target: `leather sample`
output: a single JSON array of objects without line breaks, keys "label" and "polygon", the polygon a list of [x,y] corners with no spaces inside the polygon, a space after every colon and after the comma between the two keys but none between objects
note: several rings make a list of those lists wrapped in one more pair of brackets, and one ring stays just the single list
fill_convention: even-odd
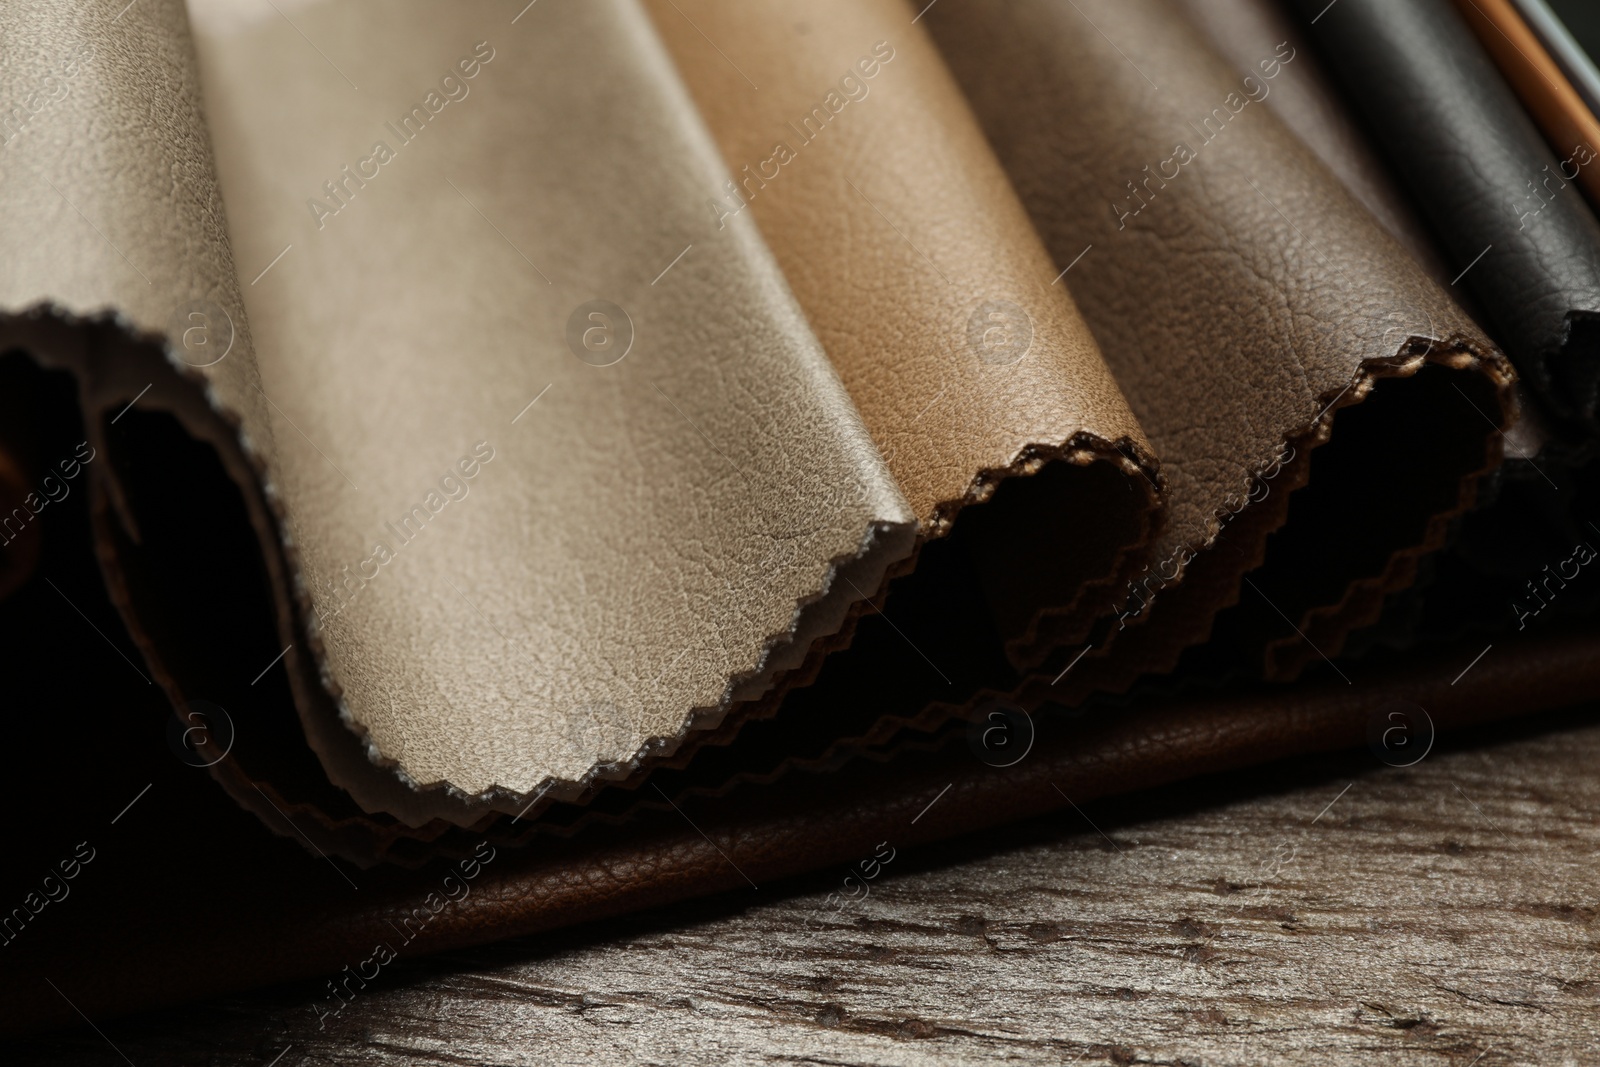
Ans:
[{"label": "leather sample", "polygon": [[1560,14],[1545,0],[1516,0],[1516,9],[1530,29],[1534,32],[1593,114],[1600,114],[1600,69],[1575,35],[1583,29],[1580,23],[1570,24],[1564,20],[1582,16],[1565,3]]},{"label": "leather sample", "polygon": [[[163,410],[216,449],[245,496],[277,598],[277,634],[255,671],[287,673],[306,734],[333,781],[368,809],[437,836],[436,820],[473,825],[495,810],[520,813],[555,784],[622,772],[647,749],[671,751],[690,724],[712,725],[736,703],[760,696],[910,551],[914,520],[750,222],[711,235],[700,204],[722,178],[716,157],[641,11],[627,2],[530,12],[514,30],[494,4],[382,21],[390,30],[362,94],[300,34],[309,30],[328,51],[371,34],[356,5],[308,5],[287,16],[216,4],[199,37],[222,183],[234,204],[226,237],[194,83],[153,78],[115,53],[104,67],[85,59],[65,6],[17,31],[45,56],[75,57],[70,90],[28,129],[6,174],[8,243],[29,251],[8,262],[0,291],[7,314],[5,342],[82,378],[91,439],[109,457],[92,471],[118,518],[103,517],[113,580],[156,673],[180,707],[199,697],[188,646],[208,624],[178,597],[115,472],[151,459],[159,431],[143,413]],[[115,30],[151,42],[180,73],[195,71],[181,5],[131,8]],[[191,370],[165,361],[195,303],[237,327],[232,347]],[[604,40],[619,88],[610,111],[551,64],[586,39]],[[98,142],[87,161],[82,137],[103,97],[187,122]],[[644,138],[660,168],[609,170],[610,186],[554,163],[549,146],[623,153]],[[519,155],[497,132],[530,93],[582,96],[587,108],[540,111]],[[237,798],[271,819],[282,806],[231,760],[217,771]],[[109,300],[128,319],[82,322]],[[183,184],[173,184],[166,160],[187,153]],[[229,250],[249,273],[241,302]],[[105,427],[132,402],[113,445]],[[263,331],[258,342],[244,331],[244,306]],[[694,314],[714,296],[719,315]]]},{"label": "leather sample", "polygon": [[[1600,346],[1595,317],[1600,311],[1600,225],[1570,181],[1586,163],[1579,145],[1554,154],[1449,0],[1418,0],[1400,5],[1373,0],[1342,0],[1311,25],[1309,33],[1349,99],[1426,216],[1460,286],[1468,288],[1485,311],[1496,336],[1561,429],[1593,433],[1600,382]],[[1320,15],[1315,0],[1296,0],[1295,8],[1307,21]]]},{"label": "leather sample", "polygon": [[[1001,480],[1051,463],[1109,463],[1123,474],[1108,496],[1090,496],[1091,482],[1064,482],[1059,519],[994,528],[978,552],[1016,659],[1041,659],[1036,614],[1051,611],[1049,629],[1082,632],[1108,605],[1119,563],[1154,496],[1154,464],[1146,440],[946,68],[902,0],[826,0],[796,18],[778,0],[653,0],[649,7],[733,173],[733,184],[709,206],[720,219],[750,210],[928,536],[945,536],[962,505],[987,499]],[[1076,513],[1098,511],[1103,521],[1086,523]],[[759,91],[743,69],[760,70]],[[697,28],[714,27],[716,45]]]},{"label": "leather sample", "polygon": [[1441,261],[1423,222],[1344,102],[1337,87],[1315,53],[1307,47],[1295,17],[1276,0],[1181,0],[1181,6],[1240,77],[1259,74],[1258,60],[1286,44],[1295,57],[1270,84],[1263,82],[1262,100],[1344,186],[1443,288],[1453,276]]},{"label": "leather sample", "polygon": [[[1165,521],[1130,612],[1140,623],[1112,636],[1061,688],[1123,687],[1136,672],[1171,669],[1180,651],[1212,635],[1215,613],[1245,596],[1256,619],[1236,625],[1243,643],[1263,646],[1269,674],[1285,677],[1338,651],[1347,632],[1376,618],[1386,593],[1410,583],[1419,555],[1441,543],[1449,517],[1472,503],[1475,478],[1496,459],[1498,441],[1482,439],[1486,428],[1506,424],[1513,406],[1508,367],[1476,327],[1348,195],[1321,163],[1259,102],[1297,57],[1291,45],[1276,47],[1242,78],[1206,45],[1177,6],[1155,0],[1116,4],[944,0],[924,16],[1059,266],[1074,264],[1065,279],[1163,465],[1170,490]],[[1392,448],[1441,465],[1427,481],[1452,488],[1379,521],[1367,501],[1396,498],[1369,480],[1386,468],[1377,457]],[[1359,406],[1397,387],[1412,378],[1413,403],[1441,420],[1428,434],[1403,444],[1405,416],[1363,415]],[[1290,513],[1290,495],[1324,524],[1315,549],[1298,536],[1268,539]],[[1312,488],[1296,493],[1337,422],[1341,429]],[[1363,507],[1359,550],[1337,553],[1356,507]],[[1266,560],[1267,566],[1242,595],[1242,579]]]},{"label": "leather sample", "polygon": [[[1600,154],[1600,121],[1511,0],[1457,0],[1458,9],[1543,132],[1550,149],[1563,157],[1579,145],[1587,146],[1591,155]],[[1579,168],[1574,179],[1587,195],[1591,204],[1600,202],[1600,170]]]},{"label": "leather sample", "polygon": [[[242,206],[229,215],[236,256],[265,264],[287,244],[307,254],[276,267],[246,298],[252,319],[275,327],[259,341],[268,389],[319,400],[283,491],[292,514],[333,514],[326,528],[296,530],[330,671],[343,689],[341,709],[410,780],[484,796],[503,789],[500,812],[519,813],[552,781],[581,782],[596,764],[628,766],[645,747],[673,749],[690,721],[713,726],[734,702],[758,696],[862,595],[834,576],[836,564],[862,559],[849,579],[869,592],[909,547],[910,515],[750,224],[712,233],[701,202],[722,178],[713,153],[644,17],[630,2],[531,10],[514,27],[495,4],[418,9],[375,40],[360,5],[311,5],[297,17],[202,21],[198,39],[223,188]],[[403,517],[475,440],[500,436],[482,476],[503,478],[504,493],[484,493],[470,524],[440,522],[445,543],[392,584],[367,540],[408,542]],[[615,186],[567,165],[588,153],[641,153],[661,167],[601,170]],[[586,71],[603,62],[614,94],[597,100],[559,62],[582,53]],[[364,75],[308,50],[298,28],[330,53],[381,55]],[[381,575],[348,599],[337,591],[351,560]],[[322,452],[373,472],[356,491]],[[611,350],[586,355],[571,343],[612,331]],[[288,92],[264,98],[253,86],[291,74]],[[373,389],[385,400],[357,413],[345,398]],[[335,773],[366,807],[387,806]],[[395,290],[416,294],[402,317],[390,299]],[[514,146],[500,140],[499,123],[520,125]],[[310,130],[295,117],[314,108],[322,119]],[[361,284],[375,254],[387,268]],[[585,40],[605,41],[601,55],[576,47]]]}]

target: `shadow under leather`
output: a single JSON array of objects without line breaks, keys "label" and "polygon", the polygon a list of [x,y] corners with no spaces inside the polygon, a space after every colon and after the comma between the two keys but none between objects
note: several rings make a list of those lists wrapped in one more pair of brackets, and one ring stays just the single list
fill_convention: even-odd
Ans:
[{"label": "shadow under leather", "polygon": [[[116,829],[109,821],[147,785],[180,791],[207,807],[217,799],[215,787],[201,773],[182,765],[166,748],[165,725],[172,712],[165,693],[155,684],[106,593],[91,535],[89,478],[108,458],[96,455],[66,498],[45,508],[39,518],[43,531],[41,562],[29,581],[0,605],[0,695],[8,758],[0,792],[8,803],[7,862],[0,869],[0,916],[6,915],[85,838],[98,849]],[[25,395],[35,414],[36,449],[43,456],[69,455],[84,435],[73,378],[64,372],[47,372],[15,353],[0,356],[0,388]],[[34,922],[47,923],[74,906],[98,872],[92,862],[72,884],[68,899],[46,907]],[[35,931],[25,927],[16,941]]]},{"label": "shadow under leather", "polygon": [[[198,774],[168,755],[148,762],[155,784],[113,834],[104,828],[115,806],[97,792],[94,804],[56,812],[48,822],[65,846],[79,839],[83,826],[92,826],[105,842],[95,866],[78,876],[91,899],[73,897],[43,917],[64,920],[54,930],[24,930],[20,943],[5,950],[24,969],[5,975],[6,998],[31,1004],[27,1017],[6,1019],[9,1030],[35,1029],[47,1018],[53,1026],[75,1014],[59,1002],[69,996],[99,1023],[120,1011],[281,981],[294,973],[337,976],[371,950],[372,939],[389,937],[372,918],[403,914],[423,878],[432,883],[443,869],[405,872],[391,867],[356,873],[360,891],[344,881],[345,876],[291,841],[270,838],[253,817],[216,796]],[[823,855],[854,851],[869,830],[874,841],[899,827],[909,846],[998,820],[984,812],[1002,790],[1015,808],[1019,789],[1032,797],[1016,813],[1059,807],[1040,776],[1057,777],[1083,800],[1138,785],[1137,769],[1126,765],[1146,729],[1146,716],[1040,718],[1040,751],[1013,771],[982,767],[964,747],[963,723],[945,730],[943,751],[923,754],[921,771],[896,770],[896,814],[853,815],[855,824],[833,826],[836,842],[794,839],[797,830],[815,835],[840,814],[846,824],[864,786],[891,769],[860,761],[829,779],[791,780],[780,790],[759,789],[685,806],[698,823],[723,835],[745,825],[777,837],[744,843],[765,852],[751,871],[791,892],[816,883],[789,879],[795,865],[784,859],[782,841]],[[646,812],[628,829],[597,827],[577,843],[552,841],[542,855],[498,858],[488,927],[479,927],[465,939],[491,941],[508,917],[494,910],[520,898],[543,908],[548,897],[572,897],[538,922],[553,926],[594,917],[584,933],[524,939],[519,945],[558,945],[604,932],[607,937],[633,920],[615,916],[631,909],[679,920],[703,912],[668,909],[676,899],[718,893],[716,908],[739,907],[744,890],[724,891],[739,880],[673,812]],[[1218,735],[1216,756],[1172,750],[1170,737],[1154,755],[1152,783],[1190,777],[1199,768],[1236,770],[1251,761],[1233,737]],[[613,897],[627,872],[594,882],[596,855],[615,855],[625,864],[680,868],[676,879]],[[939,791],[939,782],[971,776],[933,824],[909,831],[912,814]],[[421,946],[402,960],[461,947],[461,933]],[[1313,728],[1313,745],[1350,744],[1343,729]],[[1074,756],[1059,771],[1050,769],[1072,749],[1102,753],[1087,763]],[[526,868],[563,881],[542,887],[524,881]],[[351,908],[367,918],[349,930],[342,916]],[[968,840],[1013,840],[987,828]],[[693,868],[683,869],[685,841],[694,847]],[[729,845],[738,859],[749,861],[738,845]]]},{"label": "shadow under leather", "polygon": [[1311,625],[1303,638],[1289,621],[1320,605],[1337,605],[1356,581],[1383,576],[1397,547],[1424,543],[1436,516],[1456,510],[1463,479],[1490,464],[1493,438],[1483,412],[1496,410],[1493,385],[1483,376],[1459,374],[1432,363],[1410,378],[1382,380],[1362,403],[1336,411],[1333,439],[1313,452],[1307,487],[1293,494],[1285,523],[1268,538],[1264,563],[1250,577],[1256,588],[1242,589],[1238,603],[1217,615],[1210,642],[1189,651],[1179,670],[1206,674],[1203,660],[1269,648],[1269,676],[1288,680],[1325,655],[1339,657],[1344,635],[1324,634]]},{"label": "shadow under leather", "polygon": [[[1064,810],[910,849],[896,855],[890,879],[978,862],[1075,837],[1102,851],[1113,847],[1100,835],[1217,809],[1248,800],[1284,796],[1322,786],[1334,791],[1342,783],[1395,771],[1362,749],[1289,757],[1240,772],[1208,773],[1158,787],[1083,802],[1080,813]],[[530,964],[601,943],[681,931],[835,886],[845,866],[767,882],[758,901],[741,891],[725,892],[560,930],[391,964],[333,1028],[364,1039],[366,1012],[384,1010],[384,1004],[371,996],[455,975],[485,975],[503,967]],[[270,1020],[274,1033],[259,1033],[258,1055],[267,1060],[315,1019],[310,1007],[328,996],[321,980],[286,982],[235,996],[148,1012],[99,1027],[117,1045],[134,1045],[144,1040],[171,1041],[176,1034],[195,1049],[236,1050],[240,1020]],[[1600,705],[1588,705],[1447,731],[1439,736],[1429,758],[1593,727],[1600,722]],[[18,1062],[73,1046],[104,1051],[102,1038],[83,1026],[82,1036],[66,1031],[0,1044]]]},{"label": "shadow under leather", "polygon": [[[646,780],[675,797],[687,789],[715,790],[740,775],[762,779],[792,760],[817,759],[863,735],[886,714],[909,715],[938,700],[961,706],[983,689],[1010,689],[1021,677],[1005,657],[1005,636],[994,618],[999,603],[1024,604],[1023,619],[1044,602],[1064,602],[1091,577],[1114,574],[1121,548],[1142,538],[1141,513],[1124,505],[1130,494],[1125,475],[1107,461],[1081,465],[1053,460],[1030,476],[1006,479],[987,503],[963,510],[949,536],[924,545],[914,570],[890,583],[881,611],[863,615],[848,646],[828,656],[813,682],[791,689],[774,717],[753,718],[693,737],[683,752],[646,764],[646,772],[619,782],[600,781],[578,802],[555,802],[528,821],[562,835],[595,816],[616,821],[642,803],[665,809]],[[116,467],[143,536],[137,542],[114,525],[118,564],[143,629],[183,693],[221,705],[233,719],[236,739],[228,760],[241,778],[273,788],[286,805],[302,805],[349,827],[373,827],[372,839],[399,826],[390,815],[367,813],[328,780],[294,713],[287,668],[272,623],[273,603],[264,565],[238,489],[209,445],[191,438],[169,414],[131,410],[119,419]],[[405,866],[419,866],[435,846],[402,835],[387,854]],[[437,842],[466,856],[485,833],[450,827]],[[525,840],[533,830],[510,831],[503,818],[486,832],[495,842]],[[1068,545],[1085,544],[1081,557],[1048,565]],[[1027,589],[1017,575],[1029,571],[1056,575]],[[1083,512],[1101,517],[1083,537]],[[979,556],[1003,557],[979,567]]]},{"label": "shadow under leather", "polygon": [[[914,570],[891,583],[881,612],[864,615],[849,646],[828,656],[814,680],[787,693],[778,713],[694,738],[681,756],[663,758],[626,781],[600,783],[578,802],[557,802],[537,816],[534,831],[489,830],[496,844],[546,832],[569,834],[588,821],[624,819],[642,805],[666,809],[646,782],[675,798],[803,770],[829,770],[854,751],[881,751],[895,742],[872,728],[887,718],[910,720],[932,704],[958,709],[984,691],[1011,691],[1023,678],[1006,657],[1000,603],[1019,602],[1066,599],[1058,579],[1024,595],[1020,574],[1065,574],[1079,587],[1087,575],[1114,571],[1117,546],[1138,540],[1134,514],[1116,505],[1131,488],[1111,464],[1052,462],[1031,476],[1005,480],[986,504],[962,512],[950,536],[926,544]],[[143,536],[137,544],[111,520],[120,568],[146,633],[184,693],[220,704],[234,720],[236,743],[223,770],[274,789],[288,811],[314,809],[369,843],[400,829],[390,816],[365,812],[329,781],[300,727],[272,619],[272,594],[242,498],[211,447],[192,438],[166,413],[129,410],[117,419],[114,462]],[[1469,407],[1450,387],[1448,372],[1431,366],[1413,378],[1384,381],[1365,402],[1337,415],[1352,426],[1312,454],[1317,491],[1294,493],[1290,521],[1269,539],[1266,563],[1251,574],[1264,596],[1245,599],[1219,617],[1211,643],[1186,655],[1181,676],[1215,683],[1252,674],[1249,652],[1291,629],[1275,607],[1294,617],[1309,603],[1328,602],[1348,573],[1379,573],[1391,544],[1413,543],[1464,472],[1482,461],[1483,433],[1439,412]],[[1086,513],[1101,516],[1103,529],[1079,566],[1052,565]],[[435,847],[401,835],[389,854],[405,866],[420,865]],[[438,841],[465,855],[484,834],[452,828]],[[1435,487],[1433,496],[1388,484],[1395,478]],[[1398,456],[1426,465],[1435,477],[1419,478]]]}]

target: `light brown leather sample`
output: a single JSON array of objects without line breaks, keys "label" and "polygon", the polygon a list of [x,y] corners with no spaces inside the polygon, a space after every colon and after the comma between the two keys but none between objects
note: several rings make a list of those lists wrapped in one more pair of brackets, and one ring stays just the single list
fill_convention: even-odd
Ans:
[{"label": "light brown leather sample", "polygon": [[1457,0],[1456,5],[1543,133],[1552,151],[1562,160],[1577,163],[1577,174],[1562,176],[1577,180],[1592,204],[1600,208],[1600,169],[1588,164],[1600,156],[1600,121],[1511,0]]},{"label": "light brown leather sample", "polygon": [[[1014,660],[1037,663],[1059,641],[1081,640],[1090,623],[1112,606],[1132,559],[1158,485],[1148,443],[945,66],[902,0],[815,3],[799,18],[782,3],[726,0],[652,0],[649,7],[733,173],[733,186],[710,206],[719,217],[748,210],[754,215],[928,537],[945,535],[963,504],[986,500],[1004,477],[1037,472],[1046,462],[1111,464],[1126,482],[1097,493],[1090,484],[1064,480],[1044,520],[989,525],[978,563]],[[761,71],[759,90],[742,73],[744,65]]]},{"label": "light brown leather sample", "polygon": [[[1348,631],[1375,618],[1387,592],[1410,583],[1419,556],[1442,541],[1450,517],[1472,503],[1476,479],[1499,455],[1495,432],[1513,413],[1509,368],[1489,342],[1272,112],[1256,103],[1296,56],[1286,48],[1260,55],[1253,75],[1237,75],[1174,4],[1150,0],[1118,4],[943,0],[924,16],[1058,264],[1078,261],[1066,280],[1160,459],[1170,487],[1166,526],[1155,542],[1150,583],[1135,606],[1141,619],[1096,652],[1060,687],[1125,686],[1139,670],[1169,670],[1181,649],[1213,635],[1217,610],[1243,599],[1259,621],[1241,625],[1265,646],[1268,674],[1285,677],[1338,652]],[[1396,449],[1453,488],[1424,501],[1383,482],[1401,469],[1378,458]],[[1420,436],[1384,441],[1407,424],[1388,403],[1362,410],[1391,391],[1440,420]],[[1268,537],[1300,508],[1319,516],[1288,537]],[[1297,493],[1317,465],[1333,469]]]},{"label": "light brown leather sample", "polygon": [[[296,16],[201,22],[199,50],[237,256],[266,265],[286,245],[294,248],[246,297],[253,320],[273,325],[259,340],[267,389],[307,400],[283,492],[291,514],[318,515],[318,527],[298,530],[326,654],[346,712],[384,759],[422,786],[445,782],[470,795],[505,790],[499,811],[517,813],[552,779],[581,782],[596,764],[629,764],[646,745],[671,750],[691,718],[712,726],[735,700],[757,696],[861,595],[832,574],[837,562],[871,559],[849,578],[868,591],[909,547],[910,515],[750,224],[712,232],[701,203],[722,177],[714,155],[646,21],[631,3],[531,9],[514,25],[498,5],[426,7],[374,30],[360,4],[308,5]],[[345,565],[361,560],[477,439],[489,439],[498,456],[459,521],[442,514],[443,544],[379,577],[346,605],[332,593]],[[573,317],[597,297],[622,308],[611,365],[589,365],[568,349]],[[597,99],[561,66],[581,54],[586,79],[603,67],[613,94]],[[619,160],[635,152],[662,166],[574,169],[572,159]],[[335,65],[307,47],[301,31],[349,62]],[[254,86],[287,77],[288,89],[266,98]],[[369,808],[388,805],[336,774]],[[315,109],[320,122],[309,128],[294,116]]]}]

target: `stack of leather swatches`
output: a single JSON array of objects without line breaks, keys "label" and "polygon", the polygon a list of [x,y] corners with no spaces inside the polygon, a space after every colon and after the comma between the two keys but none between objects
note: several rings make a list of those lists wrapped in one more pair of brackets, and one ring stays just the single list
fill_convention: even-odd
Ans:
[{"label": "stack of leather swatches", "polygon": [[15,1032],[297,978],[327,985],[309,1010],[332,1016],[390,962],[728,891],[758,901],[770,882],[1192,775],[1372,742],[1379,757],[1488,720],[1580,704],[1600,685],[1594,441],[1600,430],[1600,138],[1579,51],[1521,4],[1439,0],[816,0],[463,0],[159,0],[51,3],[0,8],[5,151],[0,156],[0,647],[5,648],[13,876],[0,903],[0,1019]]}]

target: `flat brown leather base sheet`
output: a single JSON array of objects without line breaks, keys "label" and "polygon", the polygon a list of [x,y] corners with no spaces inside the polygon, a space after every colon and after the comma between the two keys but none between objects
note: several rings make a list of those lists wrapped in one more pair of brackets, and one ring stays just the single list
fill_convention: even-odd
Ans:
[{"label": "flat brown leather base sheet", "polygon": [[929,843],[1120,792],[1303,753],[1362,746],[1386,708],[1425,709],[1441,740],[1472,724],[1590,697],[1600,685],[1600,633],[1578,630],[1500,641],[1461,678],[1482,648],[1475,640],[1390,664],[1352,667],[1352,685],[1335,677],[1309,684],[1084,715],[1038,714],[1031,752],[1012,767],[994,768],[976,759],[965,727],[933,733],[889,762],[855,761],[826,775],[800,774],[687,800],[540,850],[479,849],[467,880],[460,864],[437,862],[417,871],[339,869],[292,842],[263,840],[246,812],[205,802],[212,787],[200,772],[167,758],[149,792],[112,826],[105,825],[147,780],[115,771],[67,834],[40,854],[86,840],[97,856],[80,874],[73,893],[7,948],[7,966],[0,980],[4,1028],[12,1033],[71,1023],[78,1018],[45,977],[93,1020],[285,980],[306,979],[307,1012],[331,1013],[362,988],[352,973],[375,979],[371,960],[401,959],[569,926],[713,893],[758,902],[784,878],[833,865],[848,866],[886,845],[913,856]]}]

